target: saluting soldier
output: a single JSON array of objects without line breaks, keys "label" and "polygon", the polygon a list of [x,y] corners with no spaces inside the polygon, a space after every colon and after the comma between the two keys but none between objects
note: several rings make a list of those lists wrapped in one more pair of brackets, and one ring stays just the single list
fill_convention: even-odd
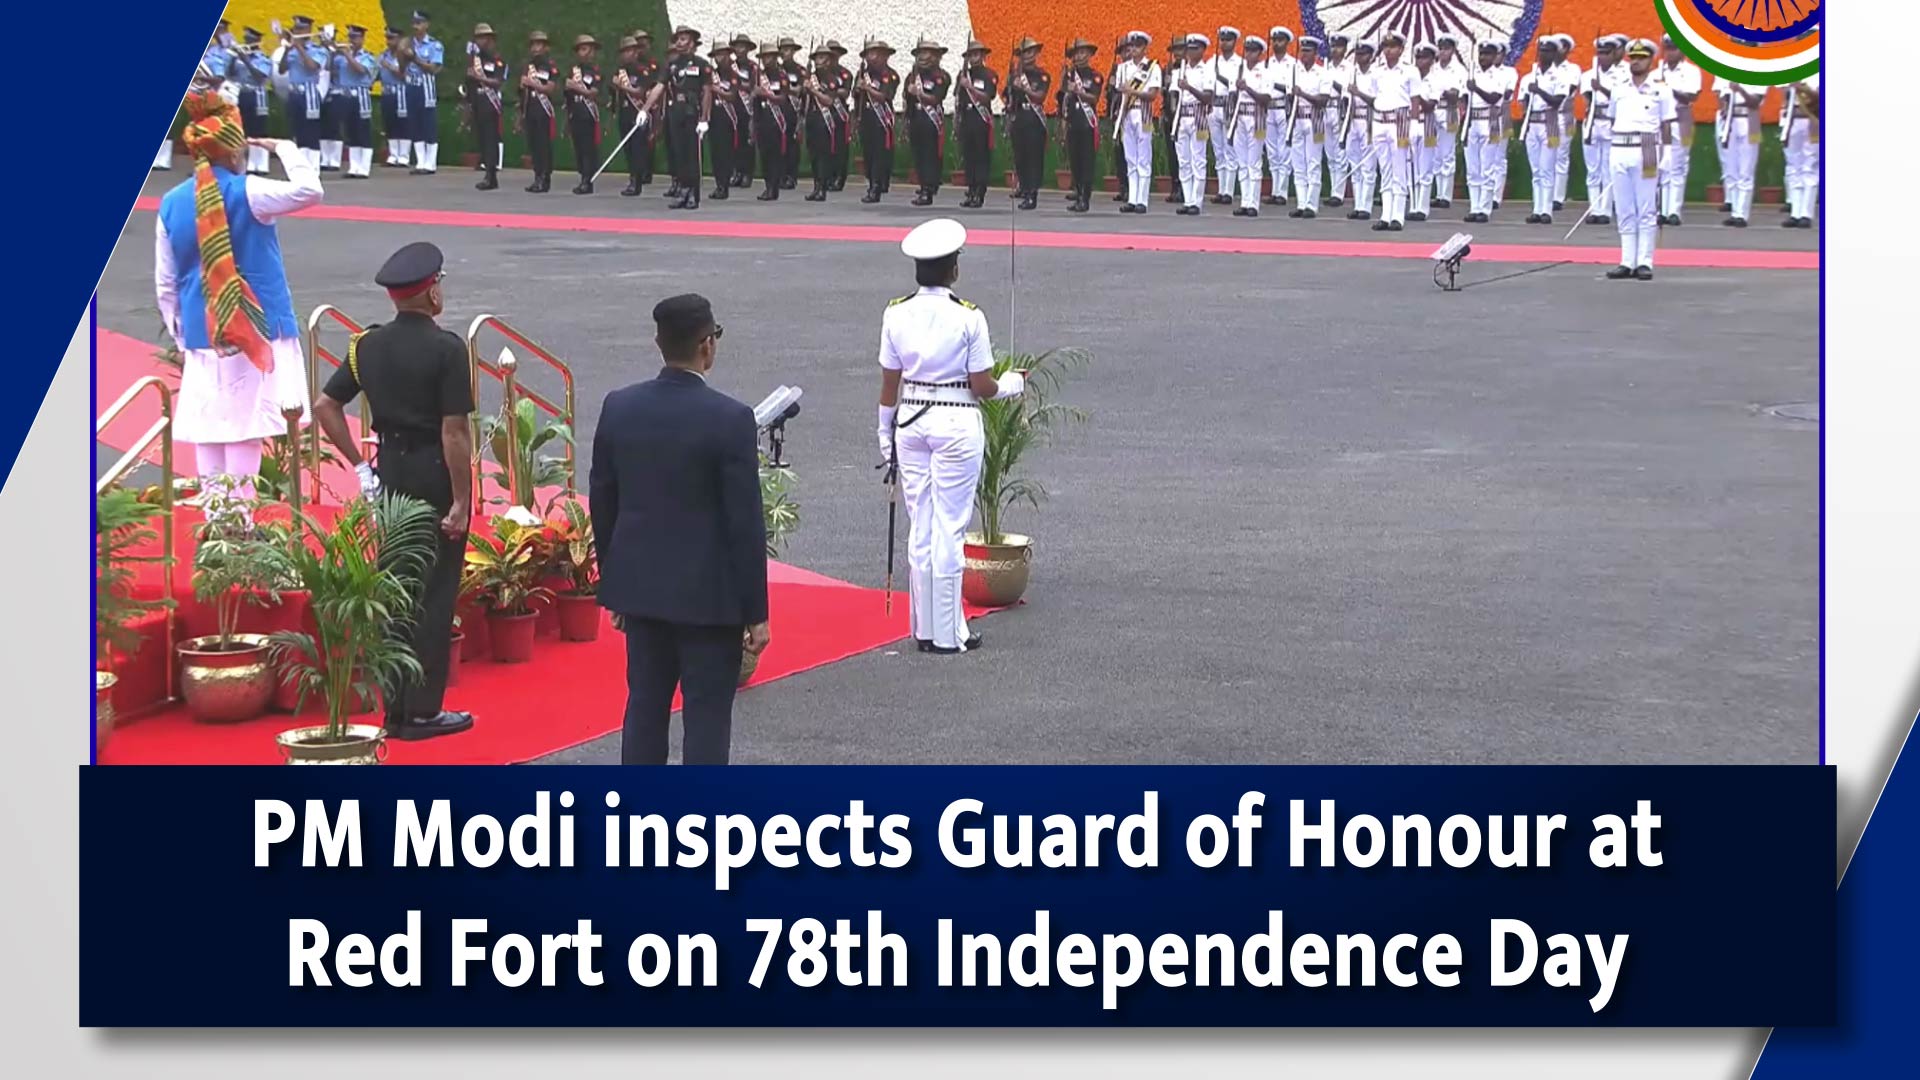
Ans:
[{"label": "saluting soldier", "polygon": [[961,204],[962,208],[981,208],[989,184],[994,131],[992,102],[999,95],[998,76],[985,62],[991,50],[985,43],[970,38],[966,45],[956,98],[956,114],[966,192]]},{"label": "saluting soldier", "polygon": [[918,290],[890,302],[884,313],[878,359],[882,370],[876,439],[891,482],[897,482],[909,514],[908,563],[911,631],[920,652],[948,655],[979,649],[982,641],[966,624],[961,596],[964,536],[970,519],[985,445],[979,401],[1018,396],[1024,389],[1024,375],[1014,370],[996,378],[986,315],[953,292],[967,230],[953,219],[936,219],[914,228],[902,242],[902,252],[914,261]]},{"label": "saluting soldier", "polygon": [[503,88],[508,75],[508,65],[498,52],[494,30],[488,23],[475,24],[471,37],[472,47],[465,83],[467,97],[475,129],[483,178],[475,184],[477,190],[493,190],[498,188],[497,171],[500,166],[504,117]]},{"label": "saluting soldier", "polygon": [[651,182],[655,121],[662,96],[658,67],[648,54],[650,39],[646,31],[639,30],[621,41],[622,64],[615,77],[619,120],[626,143],[625,150],[630,184],[620,192],[622,196],[633,197],[642,194],[645,184]]},{"label": "saluting soldier", "polygon": [[[378,66],[372,54],[365,49],[365,27],[349,25],[347,41],[339,46],[338,54],[332,58],[331,96],[336,102],[336,118],[342,129],[336,133],[344,135],[346,178],[366,178],[370,176],[373,138],[371,89]],[[335,163],[341,164],[341,152],[337,147],[333,152]]]},{"label": "saluting soldier", "polygon": [[1517,82],[1517,73],[1503,62],[1507,51],[1507,41],[1495,38],[1481,41],[1476,46],[1476,69],[1470,74],[1466,86],[1469,104],[1468,110],[1465,163],[1470,210],[1463,220],[1472,223],[1486,223],[1504,185],[1508,143],[1507,132],[1512,98]]},{"label": "saluting soldier", "polygon": [[1677,114],[1674,136],[1665,148],[1662,168],[1660,224],[1674,226],[1682,225],[1681,211],[1684,203],[1691,158],[1691,146],[1695,135],[1694,106],[1703,88],[1703,77],[1699,68],[1687,60],[1670,35],[1662,38],[1662,62],[1656,72],[1674,96]]},{"label": "saluting soldier", "polygon": [[708,194],[715,200],[728,200],[736,179],[743,172],[737,163],[739,156],[750,152],[750,144],[742,133],[751,127],[751,114],[745,97],[748,85],[732,46],[716,42],[710,50],[712,107],[707,117],[711,127],[711,136],[707,141],[715,188]]},{"label": "saluting soldier", "polygon": [[841,134],[832,180],[827,189],[832,192],[842,191],[850,175],[853,140],[858,127],[855,109],[852,99],[854,86],[854,72],[844,65],[843,58],[850,51],[835,40],[829,40],[825,45],[835,56],[834,66],[836,95],[840,102]]},{"label": "saluting soldier", "polygon": [[1291,170],[1295,204],[1288,217],[1310,219],[1316,217],[1321,194],[1321,173],[1329,141],[1325,120],[1328,104],[1333,100],[1330,71],[1320,57],[1322,41],[1307,34],[1298,40],[1299,53],[1293,75],[1293,101],[1290,109],[1291,119],[1286,136],[1290,140]]},{"label": "saluting soldier", "polygon": [[387,152],[384,164],[388,167],[403,167],[408,164],[411,152],[411,128],[406,87],[405,32],[395,26],[386,27],[386,47],[378,57],[378,79],[381,91],[383,129],[386,137]]},{"label": "saluting soldier", "polygon": [[862,203],[877,203],[890,187],[895,145],[895,124],[894,101],[900,85],[900,77],[888,63],[895,51],[884,41],[873,41],[862,50],[863,68],[855,80],[854,95],[860,111],[868,188],[862,199]]},{"label": "saluting soldier", "polygon": [[1784,227],[1811,229],[1811,215],[1817,205],[1820,180],[1821,120],[1819,74],[1817,73],[1786,87],[1786,100],[1782,115],[1786,159],[1787,219],[1782,223]]},{"label": "saluting soldier", "polygon": [[1009,123],[1016,178],[1016,190],[1012,193],[1020,210],[1031,210],[1036,207],[1046,149],[1047,135],[1044,112],[1051,85],[1051,76],[1037,63],[1043,44],[1026,35],[1016,45],[1017,64],[1006,88],[1006,109],[1012,118]]},{"label": "saluting soldier", "polygon": [[941,185],[944,166],[945,106],[947,96],[952,87],[952,78],[940,65],[948,49],[929,39],[920,39],[913,52],[915,65],[904,85],[908,119],[908,133],[919,187],[911,205],[920,206],[931,205]]},{"label": "saluting soldier", "polygon": [[535,30],[529,34],[529,58],[520,79],[523,126],[532,163],[533,181],[526,189],[529,193],[544,193],[550,191],[553,168],[553,144],[557,134],[557,114],[554,96],[560,91],[556,68],[551,56],[549,38],[545,31]]},{"label": "saluting soldier", "polygon": [[1527,219],[1528,224],[1551,224],[1555,207],[1554,192],[1559,160],[1566,153],[1563,105],[1576,84],[1568,81],[1559,53],[1560,44],[1557,35],[1538,39],[1535,68],[1520,80],[1518,92],[1525,115],[1523,121],[1532,192],[1532,210]]},{"label": "saluting soldier", "polygon": [[[751,183],[756,145],[753,117],[754,110],[749,100],[745,113],[735,123],[732,165],[732,172],[725,184],[715,185],[745,188]],[[732,68],[743,96],[750,98],[752,89],[759,85],[762,67],[754,60],[756,45],[749,35],[742,33],[734,36],[729,43],[733,59]],[[716,65],[720,58],[715,54]]]},{"label": "saluting soldier", "polygon": [[783,185],[787,142],[794,135],[787,120],[785,105],[787,72],[779,61],[779,50],[776,42],[770,41],[760,48],[758,74],[748,82],[754,120],[753,143],[759,148],[764,189],[756,198],[761,201],[776,200]]},{"label": "saluting soldier", "polygon": [[286,43],[281,55],[279,70],[287,79],[291,125],[295,144],[308,155],[317,171],[321,163],[320,142],[323,127],[321,83],[329,58],[329,52],[313,39],[313,21],[308,16],[296,16],[289,31],[285,33]]},{"label": "saluting soldier", "polygon": [[[473,727],[472,714],[443,709],[452,627],[472,508],[472,417],[474,403],[468,355],[462,340],[434,322],[443,309],[441,251],[429,243],[412,243],[398,250],[382,267],[374,281],[388,292],[397,313],[390,324],[371,327],[351,340],[346,363],[332,374],[313,410],[316,422],[360,478],[363,492],[371,497],[383,491],[425,501],[441,515],[434,559],[424,575],[416,610],[393,622],[407,631],[421,673],[382,687],[387,737],[414,741],[454,734]],[[377,466],[369,468],[346,424],[344,407],[365,393],[378,446]]]},{"label": "saluting soldier", "polygon": [[[243,43],[233,59],[229,78],[237,82],[238,104],[245,133],[250,141],[268,139],[272,80],[274,68],[272,59],[261,50],[262,32],[252,27],[246,27],[243,32]],[[266,147],[250,142],[247,149],[246,170],[251,175],[268,175],[270,155]]]},{"label": "saluting soldier", "polygon": [[409,55],[407,72],[409,107],[414,153],[412,174],[431,175],[437,172],[438,142],[437,109],[437,79],[444,61],[444,45],[429,33],[430,16],[424,9],[412,12],[413,35],[406,47]]},{"label": "saluting soldier", "polygon": [[[670,209],[699,209],[702,141],[707,134],[714,107],[716,73],[713,63],[697,54],[699,33],[683,25],[675,28],[672,54],[667,68],[669,152],[677,197],[669,205]],[[730,153],[722,156],[716,152],[716,167],[724,156],[729,172],[717,173],[716,179],[723,182],[730,179]]]},{"label": "saluting soldier", "polygon": [[1438,111],[1441,122],[1436,138],[1434,172],[1430,206],[1434,209],[1449,209],[1456,182],[1456,167],[1460,155],[1469,107],[1465,88],[1469,73],[1468,60],[1460,54],[1458,36],[1444,31],[1435,38],[1436,57],[1433,69],[1427,78],[1429,88],[1439,94]]},{"label": "saluting soldier", "polygon": [[1612,139],[1611,110],[1612,82],[1625,71],[1618,66],[1622,51],[1628,43],[1627,35],[1608,33],[1595,39],[1595,64],[1584,73],[1580,93],[1587,101],[1587,118],[1584,130],[1583,151],[1586,168],[1589,205],[1587,221],[1594,224],[1607,224],[1610,220],[1610,208],[1607,201],[1608,155]]},{"label": "saluting soldier", "polygon": [[1661,144],[1670,139],[1677,116],[1676,103],[1668,86],[1654,73],[1654,42],[1641,38],[1626,45],[1627,70],[1611,77],[1609,99],[1609,173],[1605,182],[1621,243],[1621,263],[1606,275],[1612,279],[1651,280],[1658,231],[1657,208]]},{"label": "saluting soldier", "polygon": [[795,38],[783,36],[778,41],[780,64],[785,76],[784,81],[785,95],[781,102],[786,126],[787,137],[781,184],[782,189],[797,189],[801,154],[803,113],[807,100],[806,84],[809,70],[797,60],[800,47]]},{"label": "saluting soldier", "polygon": [[592,177],[598,172],[600,161],[600,92],[603,80],[596,61],[599,45],[592,33],[576,36],[573,64],[565,84],[569,129],[580,180],[572,192],[577,195],[593,194]]},{"label": "saluting soldier", "polygon": [[[1097,108],[1104,92],[1105,78],[1091,66],[1098,46],[1083,37],[1068,45],[1069,66],[1062,85],[1061,110],[1066,139],[1071,188],[1068,211],[1085,212],[1089,209],[1097,151],[1099,122]],[[1131,203],[1123,203],[1122,212],[1132,212]]]}]

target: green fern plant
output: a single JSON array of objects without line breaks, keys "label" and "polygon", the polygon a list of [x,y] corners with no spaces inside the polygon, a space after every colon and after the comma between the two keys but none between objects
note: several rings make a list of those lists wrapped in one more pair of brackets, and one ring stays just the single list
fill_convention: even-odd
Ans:
[{"label": "green fern plant", "polygon": [[792,534],[800,525],[800,506],[791,493],[795,485],[795,478],[791,469],[770,467],[763,452],[759,459],[759,478],[766,542],[767,558],[776,558],[784,549]]},{"label": "green fern plant", "polygon": [[974,505],[976,528],[988,544],[1004,543],[1003,514],[1015,505],[1024,504],[1036,510],[1048,496],[1043,483],[1021,471],[1028,453],[1051,444],[1064,429],[1087,421],[1086,411],[1053,400],[1068,380],[1091,365],[1091,353],[1080,348],[1059,348],[1036,355],[997,352],[993,372],[996,377],[1015,369],[1026,371],[1026,388],[1019,397],[979,402],[984,434],[984,449]]},{"label": "green fern plant", "polygon": [[99,494],[96,500],[96,578],[95,607],[96,655],[102,670],[108,668],[113,652],[130,655],[141,645],[141,638],[130,626],[134,620],[150,612],[166,610],[172,603],[164,598],[136,598],[132,593],[137,564],[159,564],[163,574],[172,572],[172,553],[146,555],[133,553],[155,542],[156,531],[152,523],[162,512],[162,507],[143,500],[140,493],[115,487]]}]

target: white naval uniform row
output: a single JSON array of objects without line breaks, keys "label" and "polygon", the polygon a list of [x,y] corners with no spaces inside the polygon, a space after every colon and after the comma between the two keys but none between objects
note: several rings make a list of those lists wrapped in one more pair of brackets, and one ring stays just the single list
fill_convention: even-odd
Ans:
[{"label": "white naval uniform row", "polygon": [[[1286,138],[1290,139],[1290,168],[1296,208],[1317,212],[1321,194],[1321,169],[1330,140],[1324,109],[1317,119],[1314,114],[1315,106],[1304,96],[1300,96],[1292,108],[1294,119]],[[1331,75],[1325,63],[1317,63],[1310,68],[1295,62],[1292,85],[1295,95],[1328,95],[1331,87]],[[1276,180],[1275,195],[1284,195]]]},{"label": "white naval uniform row", "polygon": [[982,418],[968,380],[973,373],[990,371],[994,363],[986,315],[944,287],[922,287],[914,294],[892,302],[883,316],[879,354],[881,368],[902,373],[899,401],[892,416],[882,409],[881,451],[894,454],[900,487],[911,522],[907,547],[912,635],[943,649],[962,648],[971,637],[961,598],[965,532],[971,517],[984,447]]},{"label": "white naval uniform row", "polygon": [[[1382,206],[1381,221],[1391,223],[1404,223],[1408,209],[1414,128],[1411,116],[1412,99],[1419,76],[1413,61],[1403,56],[1397,65],[1378,60],[1356,80],[1355,86],[1373,96],[1370,152],[1368,163],[1377,176]],[[1360,203],[1358,209],[1367,209],[1368,203]]]},{"label": "white naval uniform row", "polygon": [[1672,90],[1651,72],[1637,84],[1630,74],[1612,79],[1610,140],[1605,196],[1612,207],[1621,245],[1621,265],[1633,269],[1652,267],[1658,228],[1657,218],[1660,171],[1660,143],[1667,126],[1678,118]]},{"label": "white naval uniform row", "polygon": [[1180,192],[1185,207],[1198,207],[1204,198],[1207,166],[1206,145],[1199,134],[1208,128],[1201,117],[1198,93],[1207,88],[1207,71],[1204,65],[1183,64],[1175,69],[1169,79],[1170,92],[1176,96],[1178,112],[1175,119],[1174,136]]},{"label": "white naval uniform row", "polygon": [[1349,92],[1356,87],[1363,89],[1372,67],[1362,69],[1357,60],[1350,58],[1335,68],[1336,79],[1343,90],[1347,103],[1344,139],[1336,126],[1334,160],[1340,171],[1333,179],[1335,196],[1344,196],[1344,189],[1350,185],[1353,211],[1370,211],[1375,191],[1375,172],[1372,160],[1371,106]]},{"label": "white naval uniform row", "polygon": [[[1820,180],[1820,125],[1817,108],[1814,117],[1799,115],[1798,91],[1789,86],[1782,114],[1782,125],[1788,125],[1785,149],[1786,163],[1786,193],[1790,217],[1810,221],[1817,203]],[[1819,77],[1817,73],[1801,81],[1816,95],[1819,91]]]},{"label": "white naval uniform row", "polygon": [[[196,447],[196,472],[203,477],[221,476],[250,477],[258,473],[262,439],[286,433],[285,409],[299,408],[302,424],[307,420],[309,404],[304,356],[298,337],[270,339],[273,368],[263,374],[243,353],[185,348],[182,342],[178,270],[164,219],[156,215],[155,280],[157,306],[166,331],[181,349],[182,368],[173,429],[175,437]],[[289,178],[283,181],[256,176],[245,177],[246,204],[257,221],[269,225],[281,217],[321,203],[325,195],[312,157],[289,141],[278,141],[273,148]]]},{"label": "white naval uniform row", "polygon": [[1257,209],[1259,203],[1266,139],[1271,137],[1271,130],[1261,130],[1266,127],[1263,116],[1268,110],[1258,104],[1255,95],[1272,97],[1276,92],[1270,81],[1270,73],[1263,62],[1255,65],[1244,65],[1242,75],[1246,89],[1237,92],[1235,104],[1236,114],[1227,124],[1232,152],[1232,160],[1237,170],[1234,187],[1238,193],[1240,207]]},{"label": "white naval uniform row", "polygon": [[[1288,118],[1293,108],[1292,99],[1301,69],[1298,59],[1289,53],[1267,57],[1259,66],[1263,82],[1273,99],[1266,119],[1264,143],[1266,174],[1271,177],[1271,194],[1275,199],[1286,200],[1288,183],[1293,176],[1293,155],[1288,132]],[[1253,182],[1257,192],[1262,181],[1260,169],[1256,167]]]},{"label": "white naval uniform row", "polygon": [[1417,194],[1412,208],[1422,213],[1430,212],[1433,198],[1451,201],[1455,189],[1456,169],[1460,133],[1455,130],[1455,119],[1466,106],[1450,104],[1446,98],[1450,92],[1458,102],[1465,97],[1469,71],[1465,63],[1456,56],[1454,63],[1443,65],[1435,62],[1423,78],[1420,96],[1435,104],[1437,125],[1433,147],[1416,146],[1417,163],[1425,162],[1416,177]]},{"label": "white naval uniform row", "polygon": [[[1513,131],[1509,110],[1518,79],[1517,72],[1509,66],[1496,64],[1490,67],[1473,69],[1467,81],[1468,117],[1466,127],[1465,167],[1470,214],[1490,214],[1494,203],[1503,192],[1506,184],[1508,138]],[[1499,95],[1497,104],[1488,102],[1477,91]]]},{"label": "white naval uniform row", "polygon": [[[1715,129],[1716,145],[1719,149],[1725,198],[1731,206],[1730,217],[1744,221],[1750,217],[1754,193],[1755,174],[1761,134],[1760,109],[1769,88],[1717,79],[1714,88],[1719,100]],[[1750,105],[1748,95],[1754,96]]]},{"label": "white naval uniform row", "polygon": [[1230,116],[1228,100],[1246,67],[1244,59],[1238,55],[1222,56],[1217,53],[1203,61],[1190,77],[1199,89],[1208,90],[1213,94],[1213,104],[1208,116],[1209,139],[1212,149],[1218,194],[1229,199],[1235,195],[1240,167],[1226,131]]},{"label": "white naval uniform row", "polygon": [[[1665,148],[1663,155],[1660,214],[1678,218],[1682,211],[1690,165],[1691,146],[1694,133],[1691,98],[1702,91],[1703,77],[1699,67],[1683,59],[1676,64],[1661,63],[1654,71],[1674,95],[1677,113],[1675,137]],[[1682,94],[1691,96],[1684,104],[1678,95]]]}]

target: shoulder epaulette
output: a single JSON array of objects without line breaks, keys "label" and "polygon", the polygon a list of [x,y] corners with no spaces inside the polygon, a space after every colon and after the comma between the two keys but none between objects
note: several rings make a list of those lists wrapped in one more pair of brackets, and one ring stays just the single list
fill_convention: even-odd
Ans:
[{"label": "shoulder epaulette", "polygon": [[360,380],[360,373],[358,367],[358,349],[361,339],[374,328],[370,327],[351,336],[347,348],[346,361],[349,371],[357,384]]},{"label": "shoulder epaulette", "polygon": [[889,307],[895,306],[914,298],[918,293],[901,296],[890,300],[888,304]]},{"label": "shoulder epaulette", "polygon": [[977,309],[977,305],[970,301],[950,293],[950,298],[956,303],[967,309]]}]

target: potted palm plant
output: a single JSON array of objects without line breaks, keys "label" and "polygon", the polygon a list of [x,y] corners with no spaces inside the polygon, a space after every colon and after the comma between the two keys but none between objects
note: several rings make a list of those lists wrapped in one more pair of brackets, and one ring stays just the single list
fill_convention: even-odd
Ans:
[{"label": "potted palm plant", "polygon": [[470,535],[464,563],[470,590],[486,611],[487,633],[494,663],[524,663],[532,658],[538,602],[551,600],[552,592],[539,583],[549,564],[541,525],[523,525],[509,514],[492,519],[492,532],[475,529]]},{"label": "potted palm plant", "polygon": [[597,597],[598,569],[591,518],[587,508],[577,498],[559,502],[560,518],[548,524],[548,532],[553,548],[555,561],[566,573],[566,591],[557,594],[554,601],[558,616],[560,638],[573,642],[589,642],[597,639],[602,619]]},{"label": "potted palm plant", "polygon": [[[759,460],[759,477],[767,558],[776,558],[782,553],[800,521],[800,508],[792,493],[796,480],[792,468],[771,466],[763,453]],[[745,686],[757,670],[759,654],[743,650],[739,685]]]},{"label": "potted palm plant", "polygon": [[237,632],[243,606],[264,607],[279,601],[279,593],[289,582],[288,548],[271,531],[249,523],[257,502],[234,497],[224,488],[209,488],[202,502],[207,515],[199,530],[192,583],[197,600],[213,609],[217,633],[183,640],[176,649],[181,660],[180,687],[190,714],[200,721],[230,723],[251,720],[263,714],[274,698],[275,674],[267,636]]},{"label": "potted palm plant", "polygon": [[1062,348],[1035,355],[998,353],[993,371],[996,377],[1014,369],[1026,371],[1026,390],[1018,397],[980,402],[985,446],[974,504],[975,532],[969,533],[964,543],[965,561],[962,590],[965,601],[981,607],[1006,607],[1018,602],[1028,586],[1032,553],[1032,538],[1003,530],[1003,513],[1019,503],[1036,509],[1048,494],[1043,484],[1021,471],[1027,453],[1051,443],[1063,427],[1084,421],[1087,413],[1053,400],[1066,381],[1090,365],[1091,355],[1083,349]]},{"label": "potted palm plant", "polygon": [[379,725],[349,723],[352,713],[372,700],[380,688],[422,674],[406,631],[423,579],[435,555],[440,514],[427,502],[388,492],[373,500],[355,499],[329,528],[305,513],[281,537],[293,580],[309,594],[311,631],[281,631],[271,639],[285,677],[299,687],[302,704],[308,694],[318,694],[326,704],[327,723],[282,731],[275,739],[289,764],[376,764],[384,755],[384,731]]},{"label": "potted palm plant", "polygon": [[169,609],[172,602],[163,598],[137,598],[132,595],[136,564],[160,564],[162,574],[171,573],[172,555],[168,551],[156,555],[134,554],[155,541],[156,533],[150,523],[163,511],[161,506],[144,501],[139,493],[112,487],[96,498],[96,583],[95,600],[96,658],[96,749],[105,747],[114,729],[116,719],[111,695],[118,678],[112,671],[114,654],[131,655],[143,643],[140,635],[131,627],[134,620],[151,612]]}]

